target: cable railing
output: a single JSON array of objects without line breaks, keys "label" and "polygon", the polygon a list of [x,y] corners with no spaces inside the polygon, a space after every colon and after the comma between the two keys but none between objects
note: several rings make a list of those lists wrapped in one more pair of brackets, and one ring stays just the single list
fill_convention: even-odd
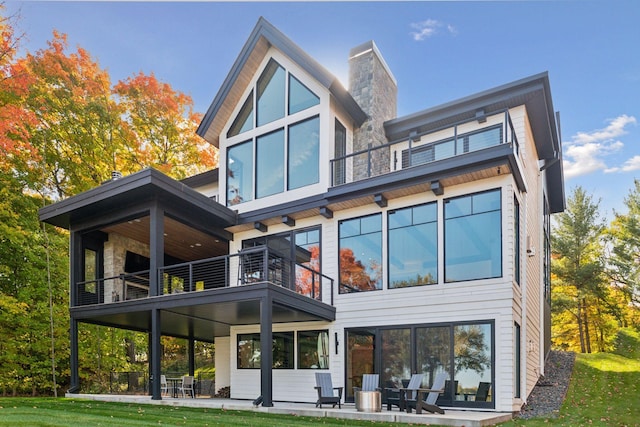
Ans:
[{"label": "cable railing", "polygon": [[[186,292],[195,292],[267,282],[290,290],[296,293],[323,302],[323,294],[329,291],[328,303],[333,305],[333,279],[304,264],[297,263],[265,246],[261,246],[240,251],[236,254],[220,256],[158,268],[158,277],[161,288],[160,295],[168,295]],[[74,306],[111,303],[150,297],[150,270],[141,271],[76,283],[76,288]]]},{"label": "cable railing", "polygon": [[[488,148],[503,144],[512,144],[515,156],[519,154],[519,145],[514,127],[508,110],[503,110],[495,114],[485,117],[469,119],[421,133],[414,133],[410,137],[392,141],[382,145],[376,146],[369,145],[366,149],[356,151],[330,160],[332,187],[397,171],[479,151]],[[423,138],[436,140],[428,142],[421,142]],[[474,122],[478,122],[478,126],[468,126]]]},{"label": "cable railing", "polygon": [[76,300],[74,305],[82,305],[99,304],[109,302],[114,302],[144,298],[149,297],[150,270],[145,270],[133,273],[121,274],[115,276],[92,280],[79,282],[76,285]]}]

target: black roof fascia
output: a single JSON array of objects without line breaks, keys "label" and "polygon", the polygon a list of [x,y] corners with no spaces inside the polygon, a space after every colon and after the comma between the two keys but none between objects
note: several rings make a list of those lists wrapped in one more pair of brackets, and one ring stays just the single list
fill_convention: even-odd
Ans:
[{"label": "black roof fascia", "polygon": [[219,179],[219,169],[215,168],[183,179],[180,182],[192,188],[200,187],[205,185],[217,183]]},{"label": "black roof fascia", "polygon": [[246,42],[201,122],[196,132],[200,136],[204,138],[206,133],[214,118],[218,113],[251,53],[261,37],[265,38],[268,42],[289,57],[332,93],[338,102],[353,119],[358,127],[366,120],[367,116],[350,94],[334,76],[275,27],[261,16]]},{"label": "black roof fascia", "polygon": [[183,203],[191,209],[199,211],[211,220],[213,225],[223,228],[236,224],[236,212],[216,202],[194,190],[185,184],[178,182],[156,170],[149,168],[116,180],[110,181],[92,189],[44,207],[39,210],[39,219],[44,222],[64,228],[69,229],[73,222],[79,222],[89,217],[101,214],[115,206],[123,206],[153,197],[177,204]]}]

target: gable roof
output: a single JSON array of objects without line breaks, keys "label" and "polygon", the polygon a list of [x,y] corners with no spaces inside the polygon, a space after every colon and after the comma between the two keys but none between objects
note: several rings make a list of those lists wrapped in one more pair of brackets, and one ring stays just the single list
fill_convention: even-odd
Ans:
[{"label": "gable roof", "polygon": [[200,124],[196,133],[215,146],[219,146],[219,135],[225,123],[227,123],[234,109],[241,99],[258,66],[271,46],[275,47],[295,62],[321,84],[328,89],[337,102],[352,118],[358,128],[368,117],[353,98],[333,74],[328,71],[264,18],[260,17],[254,29],[242,49]]}]

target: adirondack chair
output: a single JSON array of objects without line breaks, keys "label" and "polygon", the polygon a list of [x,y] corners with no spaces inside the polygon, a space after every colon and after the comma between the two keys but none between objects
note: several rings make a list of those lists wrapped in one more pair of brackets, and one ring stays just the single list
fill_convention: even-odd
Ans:
[{"label": "adirondack chair", "polygon": [[416,413],[419,414],[424,410],[434,413],[444,414],[444,410],[437,405],[436,404],[439,394],[444,392],[445,381],[449,374],[440,371],[435,377],[430,389],[423,389],[417,390],[415,397],[406,399],[406,403],[407,413],[411,412],[412,407],[416,409]]},{"label": "adirondack chair", "polygon": [[385,388],[385,391],[387,403],[387,410],[391,410],[392,405],[398,406],[400,410],[404,410],[404,401],[408,398],[415,399],[416,390],[422,385],[423,374],[413,374],[407,386],[403,388]]},{"label": "adirondack chair", "polygon": [[489,392],[491,387],[491,383],[487,382],[480,382],[475,396],[475,401],[481,401],[486,402],[488,398]]},{"label": "adirondack chair", "polygon": [[[315,406],[322,408],[322,404],[332,404],[333,408],[337,404],[340,409],[343,390],[343,387],[333,387],[330,373],[323,373],[315,372],[316,382],[316,386],[314,387],[318,393],[318,399]],[[335,391],[339,391],[336,397]]]},{"label": "adirondack chair", "polygon": [[363,374],[362,381],[362,387],[353,387],[354,395],[358,391],[380,391],[379,382],[379,374]]}]

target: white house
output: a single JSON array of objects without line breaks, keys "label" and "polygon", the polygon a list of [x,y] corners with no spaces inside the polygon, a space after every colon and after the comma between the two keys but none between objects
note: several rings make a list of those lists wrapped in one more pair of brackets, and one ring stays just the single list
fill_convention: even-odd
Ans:
[{"label": "white house", "polygon": [[[314,372],[330,372],[334,385],[344,386],[347,401],[365,373],[379,373],[382,387],[399,384],[413,373],[423,373],[426,387],[438,371],[447,373],[446,389],[437,402],[443,408],[482,408],[503,412],[519,411],[543,370],[550,343],[549,214],[563,211],[565,204],[560,143],[547,73],[542,73],[402,117],[396,117],[397,82],[374,42],[367,42],[350,51],[349,92],[337,79],[266,20],[260,18],[197,130],[199,135],[220,149],[220,168],[177,182],[151,169],[118,179],[40,210],[41,219],[71,231],[71,323],[72,391],[79,392],[77,330],[79,321],[148,332],[150,337],[150,374],[160,377],[160,335],[167,335],[216,343],[216,388],[230,386],[232,399],[252,399],[262,395],[264,407],[279,401],[316,402]],[[161,399],[159,384],[153,384],[153,399]]]}]

